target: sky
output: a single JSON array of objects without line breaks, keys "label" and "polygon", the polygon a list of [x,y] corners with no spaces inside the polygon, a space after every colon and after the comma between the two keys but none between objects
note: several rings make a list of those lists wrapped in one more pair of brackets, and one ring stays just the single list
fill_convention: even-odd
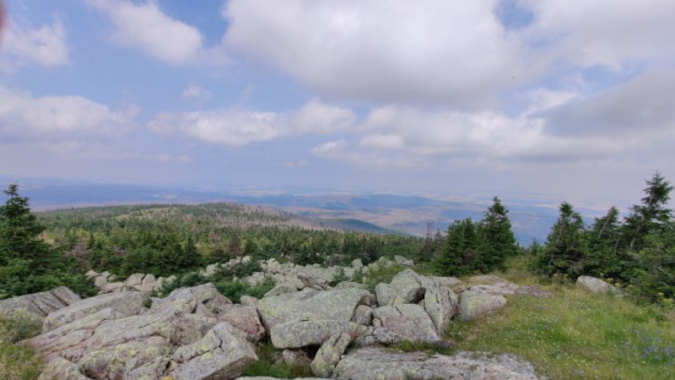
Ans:
[{"label": "sky", "polygon": [[0,176],[237,189],[318,189],[328,192],[370,192],[409,193],[445,197],[476,194],[543,194],[554,199],[604,204],[630,204],[638,202],[646,181],[656,170],[675,182],[675,22],[675,2],[662,0],[415,0],[137,0],[8,0],[0,48]]}]

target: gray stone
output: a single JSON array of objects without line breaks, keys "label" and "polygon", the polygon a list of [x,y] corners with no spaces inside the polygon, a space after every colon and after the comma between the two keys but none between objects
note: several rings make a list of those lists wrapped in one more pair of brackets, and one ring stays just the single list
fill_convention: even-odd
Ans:
[{"label": "gray stone", "polygon": [[108,283],[107,278],[103,276],[98,276],[94,278],[94,283],[96,287],[101,288]]},{"label": "gray stone", "polygon": [[376,285],[375,290],[377,301],[378,306],[388,306],[392,305],[397,293],[395,289],[388,284],[381,283]]},{"label": "gray stone", "polygon": [[134,315],[140,312],[144,298],[143,294],[136,292],[123,292],[115,293],[105,294],[85,299],[74,303],[64,308],[55,311],[51,313],[45,318],[43,326],[43,332],[47,332],[59,327],[107,308],[113,309],[118,315],[129,316]]},{"label": "gray stone", "polygon": [[335,286],[335,289],[345,289],[350,288],[365,289],[365,285],[359,283],[348,281],[344,281],[339,283]]},{"label": "gray stone", "polygon": [[155,360],[170,354],[172,347],[171,343],[166,338],[154,336],[148,338],[140,341],[134,341],[88,352],[78,363],[81,370],[87,376],[94,379],[118,379],[125,378],[125,374],[129,373],[137,368],[150,364]]},{"label": "gray stone", "polygon": [[351,266],[354,270],[358,270],[364,267],[363,263],[362,263],[361,259],[355,259],[351,262]]},{"label": "gray stone", "polygon": [[282,283],[278,285],[277,285],[263,296],[263,298],[269,297],[273,297],[278,296],[283,294],[296,292],[299,290],[298,289],[295,285],[287,283]]},{"label": "gray stone", "polygon": [[412,259],[408,259],[399,255],[395,255],[393,259],[397,262],[396,263],[402,266],[414,266],[414,262]]},{"label": "gray stone", "polygon": [[320,345],[329,338],[334,335],[340,333],[346,333],[355,338],[360,336],[367,332],[367,327],[350,322],[330,320],[314,320],[312,321],[298,321],[279,324],[272,328],[270,332],[271,341],[274,347],[279,349],[294,348],[299,348],[314,345]]},{"label": "gray stone", "polygon": [[371,325],[373,317],[373,309],[368,306],[364,305],[359,305],[355,310],[352,320],[354,323],[362,325],[367,326]]},{"label": "gray stone", "polygon": [[454,303],[451,296],[452,292],[450,289],[433,286],[426,289],[423,305],[424,309],[431,319],[439,336],[443,336],[447,333],[449,326],[452,317],[458,313],[459,307],[456,301]]},{"label": "gray stone", "polygon": [[154,284],[157,280],[155,276],[152,274],[146,274],[142,281],[142,285]]},{"label": "gray stone", "polygon": [[129,287],[132,287],[142,285],[145,274],[140,273],[136,273],[131,275],[123,282]]},{"label": "gray stone", "polygon": [[353,289],[337,289],[321,292],[311,289],[304,289],[298,292],[285,294],[274,297],[263,298],[258,305],[258,310],[264,326],[269,331],[278,324],[288,322],[302,320],[330,320],[347,322],[351,320],[356,307],[368,301],[370,294],[367,290]]},{"label": "gray stone", "polygon": [[421,306],[412,304],[401,304],[399,305],[381,307],[373,310],[374,326],[378,327],[382,327],[400,336],[405,340],[416,342],[435,342],[440,340],[435,327],[429,316]]},{"label": "gray stone", "polygon": [[43,372],[38,378],[38,380],[91,380],[80,372],[77,365],[62,358],[58,357],[53,357],[47,364]]},{"label": "gray stone", "polygon": [[332,335],[326,342],[324,342],[311,363],[311,367],[312,373],[316,376],[330,378],[342,355],[351,341],[350,335],[346,333]]},{"label": "gray stone", "polygon": [[395,276],[390,283],[390,286],[396,290],[396,296],[390,305],[417,303],[424,297],[425,289],[422,283],[424,281],[423,277],[416,273],[410,269],[406,269]]},{"label": "gray stone", "polygon": [[589,276],[580,276],[577,280],[576,284],[581,287],[593,293],[602,294],[620,294],[620,291],[613,285],[601,279]]},{"label": "gray stone", "polygon": [[182,288],[174,290],[166,297],[162,299],[154,300],[150,312],[157,313],[167,310],[173,310],[185,313],[191,313],[198,312],[212,317],[225,311],[233,303],[221,294],[220,294],[212,283],[209,283],[189,288]]},{"label": "gray stone", "polygon": [[308,356],[306,352],[300,349],[290,350],[292,349],[285,349],[282,353],[283,360],[286,365],[297,366],[309,367],[311,365],[312,359]]},{"label": "gray stone", "polygon": [[179,363],[172,374],[173,378],[184,380],[201,380],[230,379],[238,377],[243,371],[258,360],[252,345],[245,340],[238,331],[226,322],[222,322],[215,326],[205,335],[203,339],[190,345],[178,348],[173,355],[173,360]]},{"label": "gray stone", "polygon": [[0,314],[9,316],[24,317],[28,316],[36,320],[43,320],[47,315],[51,313],[69,306],[81,300],[79,296],[66,287],[60,287],[44,292],[31,294],[15,297],[0,301]]},{"label": "gray stone", "polygon": [[174,368],[176,364],[167,357],[159,357],[124,374],[124,380],[166,380],[164,373]]},{"label": "gray stone", "polygon": [[257,307],[259,302],[260,301],[256,298],[251,296],[243,295],[245,296],[241,296],[240,300],[240,304],[246,306],[250,306]]},{"label": "gray stone", "polygon": [[88,341],[94,333],[95,329],[105,321],[117,319],[125,316],[112,309],[108,308],[99,311],[93,314],[75,320],[69,323],[30,339],[26,342],[30,345],[37,351],[46,357],[52,354],[59,354],[62,358],[77,362],[86,351]]},{"label": "gray stone", "polygon": [[85,277],[88,279],[92,279],[100,275],[96,272],[97,271],[90,270],[86,272]]},{"label": "gray stone", "polygon": [[246,334],[248,340],[255,343],[261,340],[265,334],[265,329],[260,321],[256,308],[252,306],[236,305],[233,305],[217,316],[217,320],[228,322],[234,327]]},{"label": "gray stone", "polygon": [[374,348],[370,347],[356,350],[343,357],[333,372],[333,378],[340,380],[370,380],[375,379],[398,380],[462,379],[471,380],[537,380],[534,369],[531,365],[519,361],[511,356],[503,355],[493,358],[474,356],[463,353],[451,356],[435,355],[431,356],[423,352],[402,353],[392,352],[382,348]]},{"label": "gray stone", "polygon": [[464,321],[471,320],[504,307],[508,301],[502,296],[482,293],[478,293],[468,290],[463,292],[460,299],[459,310],[460,308],[459,318]]}]

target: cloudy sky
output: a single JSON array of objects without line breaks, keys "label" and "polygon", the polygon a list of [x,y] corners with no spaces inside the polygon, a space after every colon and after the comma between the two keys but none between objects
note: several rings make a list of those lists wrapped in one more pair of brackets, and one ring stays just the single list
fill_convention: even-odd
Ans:
[{"label": "cloudy sky", "polygon": [[0,49],[0,175],[150,184],[260,188],[308,188],[341,191],[396,192],[445,195],[539,193],[563,199],[605,199],[611,202],[638,201],[645,180],[656,170],[675,181],[675,1],[658,0],[413,0],[138,0],[9,0]]}]

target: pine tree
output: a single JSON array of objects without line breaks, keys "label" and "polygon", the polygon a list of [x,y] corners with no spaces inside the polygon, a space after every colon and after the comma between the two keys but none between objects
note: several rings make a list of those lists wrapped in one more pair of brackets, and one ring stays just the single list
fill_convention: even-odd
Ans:
[{"label": "pine tree", "polygon": [[636,252],[642,249],[645,245],[644,239],[647,235],[657,233],[663,232],[668,223],[672,214],[672,210],[666,208],[673,186],[657,171],[647,183],[647,188],[644,189],[645,195],[642,199],[642,204],[631,207],[631,214],[626,218],[625,222],[624,237],[630,251]]},{"label": "pine tree", "polygon": [[606,277],[619,278],[625,270],[626,262],[626,258],[621,252],[616,249],[617,244],[620,238],[621,229],[621,225],[619,221],[619,210],[615,207],[611,207],[608,211],[605,216],[595,219],[592,229],[588,231],[588,242],[589,246],[588,257],[584,264],[584,273],[595,276]]},{"label": "pine tree", "polygon": [[572,206],[567,202],[563,202],[559,208],[560,214],[558,219],[547,238],[546,245],[539,259],[539,269],[547,275],[560,274],[567,274],[575,276],[582,272],[583,260],[586,256],[588,251],[587,244],[585,237],[585,228],[583,220],[580,214],[574,210]]},{"label": "pine tree", "polygon": [[448,231],[441,254],[437,258],[434,263],[437,271],[443,275],[452,276],[459,276],[471,272],[471,264],[476,255],[477,241],[478,236],[475,229],[474,223],[469,218],[461,221],[455,221],[448,227]]},{"label": "pine tree", "polygon": [[516,240],[511,227],[511,223],[508,217],[508,211],[497,197],[493,197],[493,204],[485,213],[484,217],[479,226],[479,230],[481,237],[481,244],[479,248],[478,256],[473,265],[475,269],[484,273],[497,269],[504,269],[504,262],[507,257],[515,256],[517,252],[517,247]]},{"label": "pine tree", "polygon": [[46,266],[44,265],[53,259],[54,255],[50,247],[38,236],[46,229],[37,222],[37,218],[31,211],[28,204],[29,199],[18,194],[18,185],[12,183],[5,192],[9,197],[4,206],[0,206],[0,266],[5,265],[12,259],[30,260],[37,272]]}]

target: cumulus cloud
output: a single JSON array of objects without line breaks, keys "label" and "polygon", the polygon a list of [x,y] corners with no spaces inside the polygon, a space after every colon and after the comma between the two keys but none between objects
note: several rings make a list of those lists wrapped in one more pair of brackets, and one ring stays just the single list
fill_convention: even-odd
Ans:
[{"label": "cumulus cloud", "polygon": [[212,95],[210,91],[194,83],[190,83],[187,88],[183,91],[182,96],[185,99],[203,101],[210,99]]},{"label": "cumulus cloud", "polygon": [[298,110],[282,113],[253,111],[237,107],[215,110],[178,113],[163,113],[156,116],[148,125],[150,129],[160,134],[182,133],[201,141],[232,146],[240,146],[256,142],[270,140],[290,134],[309,133],[321,134],[343,130],[351,126],[354,116],[351,110],[334,106],[330,106],[314,98]]},{"label": "cumulus cloud", "polygon": [[116,42],[123,45],[137,47],[150,56],[170,64],[178,65],[194,62],[204,54],[203,47],[203,36],[197,28],[167,15],[161,10],[155,1],[149,1],[141,3],[134,3],[124,0],[86,0],[92,7],[106,14],[113,23],[115,30],[112,38]]},{"label": "cumulus cloud", "polygon": [[670,1],[652,0],[643,1],[638,4],[631,0],[598,0],[594,1],[574,0],[561,2],[554,0],[518,0],[522,5],[530,8],[535,15],[533,22],[523,33],[523,38],[538,42],[555,53],[559,62],[588,67],[599,65],[619,70],[646,63],[673,62],[675,55],[669,36],[675,34],[675,25],[672,21],[672,16],[675,12],[675,2]]},{"label": "cumulus cloud", "polygon": [[59,18],[55,16],[52,24],[44,25],[37,28],[19,24],[13,20],[9,19],[9,26],[0,43],[0,50],[2,54],[0,58],[0,67],[3,71],[12,72],[26,64],[32,63],[47,67],[55,67],[64,65],[68,63],[68,47],[65,27]]},{"label": "cumulus cloud", "polygon": [[270,2],[263,0],[233,0],[227,3],[224,14],[230,24],[224,39],[228,46],[248,56],[271,64],[324,94],[373,101],[441,101],[455,104],[473,104],[501,89],[513,87],[515,77],[519,83],[535,75],[541,60],[533,60],[515,35],[507,33],[493,11],[499,0],[483,0],[467,2],[438,0],[392,1],[329,0],[325,1],[285,0]]},{"label": "cumulus cloud", "polygon": [[134,124],[134,119],[139,110],[134,105],[122,111],[112,111],[107,106],[79,96],[58,96],[34,97],[29,93],[10,90],[0,86],[0,134],[20,138],[42,138],[63,137],[79,135],[110,135],[129,130]]}]

